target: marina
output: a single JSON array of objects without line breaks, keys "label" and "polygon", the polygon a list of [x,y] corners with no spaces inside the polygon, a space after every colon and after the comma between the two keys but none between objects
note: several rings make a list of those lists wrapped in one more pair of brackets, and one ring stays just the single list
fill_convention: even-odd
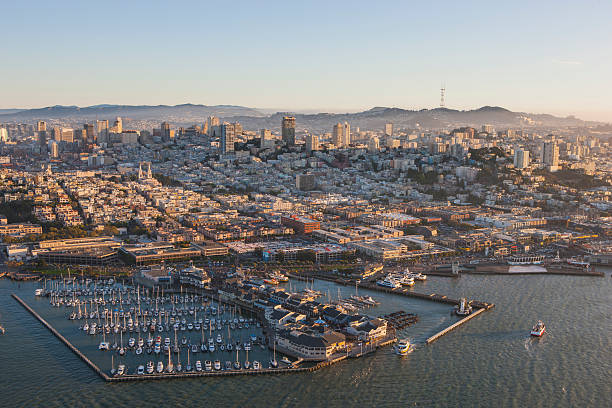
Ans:
[{"label": "marina", "polygon": [[[371,311],[379,316],[401,310],[419,312],[419,323],[398,332],[399,339],[410,339],[416,350],[404,357],[398,356],[390,345],[365,358],[350,358],[315,371],[282,369],[293,375],[226,374],[197,377],[180,375],[181,381],[167,381],[127,379],[131,374],[112,382],[118,393],[109,393],[103,379],[58,341],[9,294],[14,292],[103,370],[110,370],[110,355],[97,350],[98,343],[69,328],[75,325],[55,308],[48,310],[48,298],[34,298],[35,283],[22,283],[0,280],[0,294],[6,305],[2,312],[2,323],[8,331],[2,341],[7,352],[5,366],[22,388],[3,388],[5,398],[12,405],[32,405],[61,406],[63,401],[59,392],[78,387],[83,389],[82,401],[93,404],[102,399],[121,404],[157,404],[161,395],[170,403],[179,403],[187,393],[193,401],[226,405],[228,392],[237,404],[255,406],[286,406],[283,401],[299,392],[307,392],[309,404],[339,406],[360,402],[373,403],[384,398],[391,404],[415,400],[424,406],[434,406],[438,398],[457,398],[457,404],[470,404],[462,394],[457,397],[447,389],[462,386],[467,381],[481,384],[479,394],[484,404],[508,405],[517,398],[501,392],[482,377],[494,376],[513,387],[521,386],[527,391],[518,400],[524,407],[536,403],[532,397],[541,387],[524,376],[524,372],[543,377],[548,370],[569,375],[552,374],[559,386],[559,392],[548,394],[549,401],[556,406],[574,406],[581,401],[605,404],[598,390],[605,386],[607,377],[599,362],[606,356],[592,350],[592,344],[609,344],[609,338],[591,324],[593,316],[605,310],[609,301],[610,279],[604,281],[584,280],[580,277],[526,276],[523,281],[511,276],[490,276],[474,275],[455,280],[433,277],[418,291],[426,293],[446,293],[448,298],[490,299],[499,310],[495,314],[480,313],[478,318],[427,346],[425,340],[458,320],[450,313],[454,305],[359,288],[360,295],[370,295],[382,303]],[[402,376],[408,382],[420,381],[421,387],[393,392],[396,382],[389,373]],[[547,323],[547,334],[540,339],[528,335],[538,318]],[[358,386],[350,391],[333,386],[339,374]],[[314,287],[317,291],[336,293],[338,284],[316,281]],[[578,360],[590,367],[590,381],[581,381]],[[249,396],[264,385],[267,391],[265,400],[252,400]],[[578,344],[570,342],[575,329],[590,334]],[[558,314],[560,296],[565,304],[582,306],[565,310],[563,319]],[[350,296],[355,290],[349,286],[340,286],[342,299]],[[569,357],[568,361],[558,361],[551,358],[560,353]],[[552,286],[555,294],[538,290],[542,285]],[[595,299],[594,303],[583,304],[584,296]],[[365,392],[363,387],[366,383],[376,387]],[[23,388],[33,390],[28,396],[23,393]],[[293,281],[294,291],[303,287]],[[563,395],[562,386],[573,392]],[[609,319],[598,324],[608,325]]]},{"label": "marina", "polygon": [[[109,280],[97,280],[73,278],[41,282],[41,287],[34,291],[35,298],[47,303],[56,317],[63,317],[73,332],[80,333],[79,337],[89,350],[95,347],[94,358],[82,351],[57,330],[50,323],[18,296],[13,293],[13,298],[34,316],[105,381],[127,381],[132,380],[291,373],[314,371],[349,357],[360,357],[397,341],[394,333],[417,323],[419,319],[417,315],[402,310],[382,315],[381,319],[389,325],[390,334],[376,342],[338,352],[323,361],[308,362],[300,358],[291,360],[282,356],[282,352],[292,353],[286,346],[276,345],[276,336],[264,327],[265,323],[251,305],[237,299],[230,301],[209,291],[189,291],[175,288],[149,289]],[[337,300],[332,300],[328,292],[329,305],[352,312],[379,306],[381,302],[367,294],[358,295],[357,288],[366,286],[355,284],[355,294],[342,296],[339,287]],[[417,294],[408,292],[411,296],[453,305],[459,303],[445,296]],[[314,290],[315,282],[305,281],[306,286],[297,292],[308,297],[319,297],[324,291]],[[395,295],[407,295],[402,291],[390,291]],[[377,292],[386,289],[374,285]],[[110,370],[107,362],[110,355]]]}]

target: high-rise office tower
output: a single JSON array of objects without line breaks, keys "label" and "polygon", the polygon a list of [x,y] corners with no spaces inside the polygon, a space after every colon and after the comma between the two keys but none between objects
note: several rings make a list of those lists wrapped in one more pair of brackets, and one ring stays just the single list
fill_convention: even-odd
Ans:
[{"label": "high-rise office tower", "polygon": [[559,148],[556,142],[552,141],[550,142],[544,142],[542,148],[542,162],[553,169],[557,169],[559,162]]},{"label": "high-rise office tower", "polygon": [[318,135],[310,134],[306,136],[306,151],[309,152],[316,151],[320,149],[319,143],[319,139]]},{"label": "high-rise office tower", "polygon": [[393,136],[393,124],[391,123],[386,123],[384,126],[384,134],[387,136]]},{"label": "high-rise office tower", "polygon": [[171,135],[170,124],[166,122],[162,122],[160,127],[161,131],[161,136],[163,141],[168,141],[171,139]]},{"label": "high-rise office tower", "polygon": [[61,141],[61,131],[59,127],[54,127],[52,130],[53,140],[57,141],[57,142]]},{"label": "high-rise office tower", "polygon": [[295,117],[289,116],[285,116],[282,120],[282,140],[289,146],[295,146]]},{"label": "high-rise office tower", "polygon": [[220,126],[221,132],[221,152],[225,154],[234,152],[235,134],[236,136],[235,129],[235,124],[225,122]]},{"label": "high-rise office tower", "polygon": [[515,150],[514,159],[514,164],[515,168],[519,169],[523,169],[529,166],[529,150],[517,149]]},{"label": "high-rise office tower", "polygon": [[49,151],[52,158],[57,158],[59,155],[58,148],[58,144],[56,141],[52,140],[50,141],[49,142]]},{"label": "high-rise office tower", "polygon": [[74,141],[74,130],[71,128],[62,128],[61,131],[61,136],[60,140],[67,143],[73,143]]},{"label": "high-rise office tower", "polygon": [[332,142],[335,146],[339,148],[344,146],[344,136],[343,138],[344,129],[343,125],[341,123],[337,123],[333,128],[332,137]]},{"label": "high-rise office tower", "polygon": [[344,146],[347,146],[351,144],[351,137],[350,124],[347,122],[345,122],[344,125],[343,135],[344,139]]},{"label": "high-rise office tower", "polygon": [[96,138],[94,130],[94,125],[92,124],[84,124],[83,128],[84,132],[84,140],[87,142],[91,143],[95,142]]},{"label": "high-rise office tower", "polygon": [[46,132],[47,129],[46,122],[42,121],[38,121],[37,124],[37,131],[40,132]]}]

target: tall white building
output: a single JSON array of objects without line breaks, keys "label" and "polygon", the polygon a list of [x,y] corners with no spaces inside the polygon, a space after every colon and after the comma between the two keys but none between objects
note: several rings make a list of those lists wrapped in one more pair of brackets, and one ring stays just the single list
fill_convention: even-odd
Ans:
[{"label": "tall white building", "polygon": [[527,150],[520,149],[516,149],[514,155],[514,164],[515,168],[519,169],[523,169],[529,166],[529,151]]},{"label": "tall white building", "polygon": [[320,150],[319,139],[318,135],[310,134],[306,136],[306,151],[309,152]]},{"label": "tall white building", "polygon": [[344,139],[344,146],[347,146],[351,144],[351,135],[350,124],[347,122],[345,122],[344,125],[343,135]]},{"label": "tall white building", "polygon": [[332,143],[337,147],[343,147],[344,145],[344,136],[343,138],[344,129],[343,125],[341,123],[337,123],[339,124],[334,125],[332,135]]},{"label": "tall white building", "polygon": [[544,142],[542,148],[542,160],[545,165],[549,166],[551,171],[555,171],[558,167],[559,163],[559,148],[556,142],[553,141],[549,142]]}]

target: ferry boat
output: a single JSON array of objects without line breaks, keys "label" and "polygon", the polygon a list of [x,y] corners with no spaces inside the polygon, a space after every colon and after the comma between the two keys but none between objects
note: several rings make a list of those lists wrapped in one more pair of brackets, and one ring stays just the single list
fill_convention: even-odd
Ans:
[{"label": "ferry boat", "polygon": [[412,345],[408,339],[401,339],[394,347],[394,349],[397,355],[405,355],[410,353],[414,350],[414,346]]},{"label": "ferry boat", "polygon": [[461,298],[460,301],[459,305],[455,308],[455,314],[459,316],[465,316],[469,315],[472,311],[472,308],[466,298]]},{"label": "ferry boat", "polygon": [[289,280],[289,278],[285,275],[278,271],[275,271],[275,272],[269,275],[269,277],[279,282],[288,282]]},{"label": "ferry boat", "polygon": [[544,255],[538,255],[536,256],[515,256],[508,258],[507,263],[510,265],[539,265],[543,264],[545,257]]},{"label": "ferry boat", "polygon": [[540,319],[533,327],[530,333],[532,337],[533,336],[540,337],[544,334],[546,329],[544,324]]},{"label": "ferry boat", "polygon": [[591,267],[590,266],[590,262],[576,258],[568,258],[567,261],[568,264],[573,266],[577,266],[587,268]]},{"label": "ferry boat", "polygon": [[391,288],[393,289],[401,287],[401,284],[395,280],[392,279],[388,277],[383,280],[379,280],[376,282],[379,286]]}]

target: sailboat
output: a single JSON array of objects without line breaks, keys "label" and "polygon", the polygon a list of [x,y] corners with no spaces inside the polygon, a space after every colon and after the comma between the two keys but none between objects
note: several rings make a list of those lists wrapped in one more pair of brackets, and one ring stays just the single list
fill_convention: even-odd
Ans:
[{"label": "sailboat", "polygon": [[278,362],[276,361],[276,357],[275,348],[276,342],[274,339],[273,348],[273,358],[270,362],[270,367],[273,368],[277,368],[278,366]]}]

